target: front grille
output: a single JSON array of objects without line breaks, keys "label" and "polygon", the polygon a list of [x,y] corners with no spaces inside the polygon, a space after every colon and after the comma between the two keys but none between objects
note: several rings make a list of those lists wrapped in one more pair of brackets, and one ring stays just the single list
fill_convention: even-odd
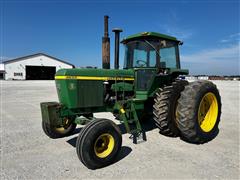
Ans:
[{"label": "front grille", "polygon": [[88,81],[82,80],[81,79],[78,83],[78,103],[79,107],[96,107],[103,106],[103,82],[101,81],[92,81],[86,80]]}]

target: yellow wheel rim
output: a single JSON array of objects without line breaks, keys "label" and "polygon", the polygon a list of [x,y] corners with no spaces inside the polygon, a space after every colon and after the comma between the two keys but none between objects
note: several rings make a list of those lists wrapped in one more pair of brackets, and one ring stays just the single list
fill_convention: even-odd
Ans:
[{"label": "yellow wheel rim", "polygon": [[110,134],[106,133],[101,135],[100,135],[95,142],[94,146],[94,150],[97,157],[102,158],[104,158],[110,155],[113,150],[115,143],[113,136]]},{"label": "yellow wheel rim", "polygon": [[200,126],[201,129],[205,132],[210,132],[214,127],[216,123],[218,115],[218,104],[216,96],[212,93],[210,92],[205,94],[200,103],[198,111],[198,122]]},{"label": "yellow wheel rim", "polygon": [[65,131],[71,124],[68,118],[64,118],[64,127],[58,127],[54,128],[55,131],[59,133],[64,133]]},{"label": "yellow wheel rim", "polygon": [[63,127],[58,127],[60,128],[54,128],[55,131],[59,133],[64,133],[65,130],[67,130]]}]

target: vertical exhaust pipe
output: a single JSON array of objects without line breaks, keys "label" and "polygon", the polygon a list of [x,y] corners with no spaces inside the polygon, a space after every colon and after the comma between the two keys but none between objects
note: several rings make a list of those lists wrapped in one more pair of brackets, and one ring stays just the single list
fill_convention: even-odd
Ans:
[{"label": "vertical exhaust pipe", "polygon": [[110,69],[110,40],[108,30],[108,22],[109,16],[104,16],[104,36],[102,38],[102,68],[105,69]]},{"label": "vertical exhaust pipe", "polygon": [[114,63],[114,67],[115,69],[119,69],[119,42],[120,32],[122,32],[122,29],[116,28],[112,30],[115,34],[115,54]]}]

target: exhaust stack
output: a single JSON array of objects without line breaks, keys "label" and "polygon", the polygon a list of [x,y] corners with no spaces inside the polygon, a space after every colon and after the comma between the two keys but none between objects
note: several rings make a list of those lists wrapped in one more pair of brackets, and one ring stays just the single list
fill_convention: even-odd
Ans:
[{"label": "exhaust stack", "polygon": [[122,29],[116,28],[112,30],[115,34],[115,54],[114,63],[114,67],[115,69],[119,69],[119,42],[120,32],[122,32]]},{"label": "exhaust stack", "polygon": [[108,30],[108,22],[109,16],[104,16],[104,36],[102,38],[102,68],[105,69],[110,69],[110,40]]}]

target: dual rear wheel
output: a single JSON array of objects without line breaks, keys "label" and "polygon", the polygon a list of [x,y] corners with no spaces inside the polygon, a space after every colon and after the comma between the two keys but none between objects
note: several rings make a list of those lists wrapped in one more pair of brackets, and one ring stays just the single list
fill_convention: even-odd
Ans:
[{"label": "dual rear wheel", "polygon": [[176,81],[171,86],[167,86],[159,90],[156,94],[154,108],[154,119],[158,128],[159,126],[160,133],[169,136],[176,136],[180,135],[182,139],[192,143],[204,143],[209,141],[215,137],[218,131],[218,125],[220,120],[221,110],[221,100],[218,89],[216,87],[212,82],[208,81],[197,81],[190,83],[185,82],[187,81]]}]

